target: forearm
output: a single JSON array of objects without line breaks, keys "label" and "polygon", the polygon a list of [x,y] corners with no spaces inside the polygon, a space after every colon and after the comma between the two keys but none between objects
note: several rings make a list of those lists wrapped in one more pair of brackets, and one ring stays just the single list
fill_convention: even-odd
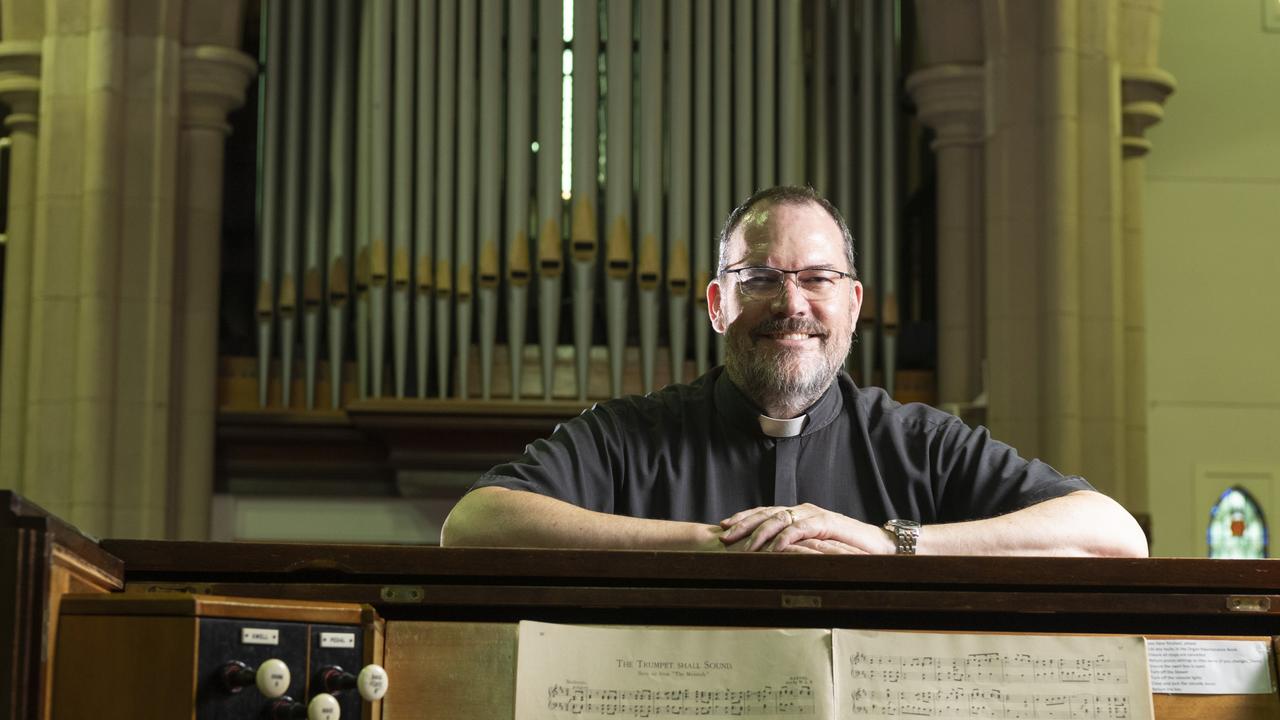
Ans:
[{"label": "forearm", "polygon": [[590,511],[559,500],[534,493],[495,487],[475,489],[463,497],[450,513],[442,529],[441,544],[447,546],[642,549],[659,550],[700,550],[719,551],[724,549],[718,538],[722,531],[717,526],[694,523],[634,518]]},{"label": "forearm", "polygon": [[1146,557],[1148,553],[1145,537],[1133,517],[1112,499],[1095,492],[1081,491],[1040,503],[1006,515],[978,521],[926,526],[922,529],[917,549],[918,554],[945,555],[997,555]]}]

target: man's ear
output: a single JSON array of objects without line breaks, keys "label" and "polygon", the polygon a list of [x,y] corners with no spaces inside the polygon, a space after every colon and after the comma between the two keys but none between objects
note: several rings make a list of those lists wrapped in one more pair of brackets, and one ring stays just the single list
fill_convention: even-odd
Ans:
[{"label": "man's ear", "polygon": [[861,283],[855,280],[851,284],[852,298],[852,322],[855,329],[862,308],[864,289]]},{"label": "man's ear", "polygon": [[713,329],[718,333],[723,334],[727,328],[721,303],[723,290],[717,278],[708,283],[706,290],[707,310]]}]

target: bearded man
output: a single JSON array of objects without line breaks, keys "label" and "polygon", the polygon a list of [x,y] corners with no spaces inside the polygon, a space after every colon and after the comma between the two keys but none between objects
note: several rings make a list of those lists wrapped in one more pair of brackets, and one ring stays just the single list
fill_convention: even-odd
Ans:
[{"label": "bearded man", "polygon": [[841,368],[851,345],[863,293],[855,272],[852,236],[837,209],[809,188],[787,186],[759,191],[731,213],[721,233],[718,273],[705,290],[711,323],[725,338],[725,364],[689,384],[601,403],[527,447],[523,457],[488,471],[450,513],[442,532],[443,545],[840,553],[1087,555],[1146,556],[1145,538],[1130,514],[1079,477],[1064,476],[1042,462],[1022,459],[1013,449],[925,404],[898,405],[878,388],[859,388]]}]

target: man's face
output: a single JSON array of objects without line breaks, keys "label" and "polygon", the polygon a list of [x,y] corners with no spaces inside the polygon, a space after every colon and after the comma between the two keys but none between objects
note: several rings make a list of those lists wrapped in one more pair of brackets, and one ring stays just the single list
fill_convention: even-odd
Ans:
[{"label": "man's face", "polygon": [[[734,382],[751,397],[792,404],[796,401],[812,402],[830,385],[849,351],[862,297],[862,285],[851,279],[840,280],[832,296],[817,301],[799,289],[795,275],[789,275],[775,298],[751,298],[742,293],[736,275],[728,274],[712,280],[707,289],[708,311],[715,330],[726,335],[726,366]],[[838,225],[820,206],[810,203],[753,207],[727,241],[727,269],[755,266],[768,266],[784,270],[823,268],[851,272]]]}]

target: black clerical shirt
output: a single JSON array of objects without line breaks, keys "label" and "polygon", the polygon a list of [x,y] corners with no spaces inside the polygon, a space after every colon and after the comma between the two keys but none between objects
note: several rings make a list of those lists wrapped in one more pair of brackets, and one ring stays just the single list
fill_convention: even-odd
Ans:
[{"label": "black clerical shirt", "polygon": [[1093,489],[1080,477],[1065,477],[1043,462],[1021,458],[1011,447],[992,439],[985,428],[971,429],[957,418],[925,405],[895,403],[881,388],[858,388],[845,372],[807,412],[801,431],[794,437],[771,438],[762,431],[760,412],[718,366],[690,384],[673,385],[651,394],[604,401],[557,428],[550,438],[530,444],[520,459],[494,467],[473,487],[496,486],[539,493],[593,510],[637,517],[715,523],[741,510],[761,506],[809,503],[876,525],[892,518],[913,519],[925,524],[989,518],[1075,491]]}]

